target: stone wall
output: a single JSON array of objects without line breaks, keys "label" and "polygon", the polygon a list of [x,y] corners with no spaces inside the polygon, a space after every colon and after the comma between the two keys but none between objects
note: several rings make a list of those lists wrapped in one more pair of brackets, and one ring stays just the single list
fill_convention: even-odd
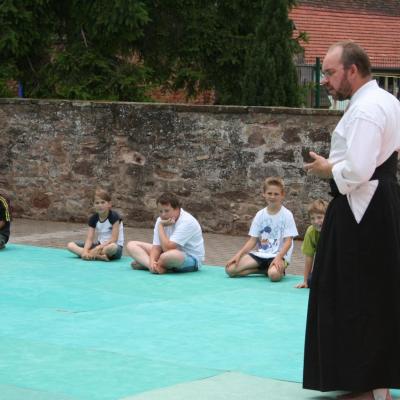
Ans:
[{"label": "stone wall", "polygon": [[264,178],[273,175],[283,176],[287,187],[285,205],[294,213],[301,235],[308,223],[306,207],[310,200],[319,197],[328,199],[326,182],[306,175],[302,167],[310,149],[324,155],[328,154],[330,133],[340,117],[340,112],[321,110],[257,107],[209,106],[127,103],[52,101],[21,99],[0,99],[0,163],[1,167],[0,188],[13,198],[14,215],[27,218],[66,221],[86,221],[91,208],[94,187],[101,186],[111,191],[115,208],[123,212],[125,224],[138,227],[153,227],[155,212],[155,200],[161,192],[168,190],[178,194],[185,208],[198,218],[205,231],[234,234],[247,234],[250,222],[256,211],[264,206],[261,190]]}]

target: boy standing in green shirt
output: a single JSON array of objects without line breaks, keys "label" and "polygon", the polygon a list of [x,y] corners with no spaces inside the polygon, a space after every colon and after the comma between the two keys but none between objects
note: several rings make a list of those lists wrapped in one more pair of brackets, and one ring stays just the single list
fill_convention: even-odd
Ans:
[{"label": "boy standing in green shirt", "polygon": [[327,203],[323,200],[314,200],[308,207],[308,214],[310,218],[311,225],[308,228],[305,234],[301,250],[305,257],[304,276],[304,281],[294,286],[297,288],[309,288],[311,283],[311,279],[313,264],[322,225],[327,207]]}]

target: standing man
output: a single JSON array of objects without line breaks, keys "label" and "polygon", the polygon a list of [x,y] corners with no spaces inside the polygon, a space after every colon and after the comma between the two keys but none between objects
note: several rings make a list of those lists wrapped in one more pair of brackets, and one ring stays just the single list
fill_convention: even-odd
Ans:
[{"label": "standing man", "polygon": [[329,48],[322,65],[324,76],[322,83],[333,98],[339,100],[350,99],[349,107],[336,127],[332,135],[329,159],[310,152],[313,161],[305,165],[305,169],[311,174],[324,178],[329,178],[333,197],[324,220],[314,266],[309,302],[306,333],[303,388],[324,391],[349,391],[342,398],[357,400],[391,400],[389,388],[400,388],[400,302],[398,296],[400,284],[400,190],[396,178],[398,154],[400,147],[400,102],[393,96],[379,87],[372,78],[369,58],[363,49],[352,41],[344,41],[335,44]]}]

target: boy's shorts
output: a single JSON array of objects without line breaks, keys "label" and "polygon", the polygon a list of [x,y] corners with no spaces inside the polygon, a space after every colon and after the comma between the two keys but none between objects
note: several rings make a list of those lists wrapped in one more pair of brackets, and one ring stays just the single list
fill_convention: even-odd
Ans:
[{"label": "boy's shorts", "polygon": [[[121,258],[123,251],[123,247],[119,245],[118,244],[118,248],[116,252],[113,256],[110,257],[110,260],[116,260]],[[83,248],[85,243],[84,241],[76,241],[75,244],[80,247]],[[91,250],[100,244],[100,242],[96,242],[91,244],[90,250]]]},{"label": "boy's shorts", "polygon": [[[268,274],[268,270],[272,261],[275,259],[273,258],[263,258],[258,256],[251,253],[248,254],[257,262],[258,266],[258,273],[266,275]],[[288,265],[287,261],[285,260],[284,259],[285,268],[283,272],[283,275],[285,275],[285,270]]]},{"label": "boy's shorts", "polygon": [[176,272],[194,272],[198,271],[199,267],[199,261],[192,256],[185,254],[185,258],[183,263],[178,267],[171,268],[171,271]]},{"label": "boy's shorts", "polygon": [[4,248],[6,243],[7,243],[9,238],[8,236],[1,233],[0,234],[0,248]]}]

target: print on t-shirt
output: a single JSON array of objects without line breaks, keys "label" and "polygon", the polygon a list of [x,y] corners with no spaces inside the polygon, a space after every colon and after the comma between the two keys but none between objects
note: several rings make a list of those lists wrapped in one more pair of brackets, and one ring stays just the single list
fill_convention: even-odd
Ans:
[{"label": "print on t-shirt", "polygon": [[283,221],[280,221],[280,225],[274,225],[270,223],[273,221],[268,221],[266,226],[262,229],[259,235],[259,239],[257,251],[261,253],[275,254],[279,252],[279,246],[280,242],[279,238],[281,238],[284,231]]},{"label": "print on t-shirt", "polygon": [[[259,257],[266,258],[274,258],[279,252],[283,244],[285,238],[291,237],[292,238],[298,234],[293,216],[291,212],[283,206],[277,214],[269,214],[266,208],[258,211],[252,222],[249,233],[250,236],[257,238],[256,248],[251,253]],[[293,248],[293,242],[292,245],[284,257],[287,262],[290,262],[291,255]]]}]

